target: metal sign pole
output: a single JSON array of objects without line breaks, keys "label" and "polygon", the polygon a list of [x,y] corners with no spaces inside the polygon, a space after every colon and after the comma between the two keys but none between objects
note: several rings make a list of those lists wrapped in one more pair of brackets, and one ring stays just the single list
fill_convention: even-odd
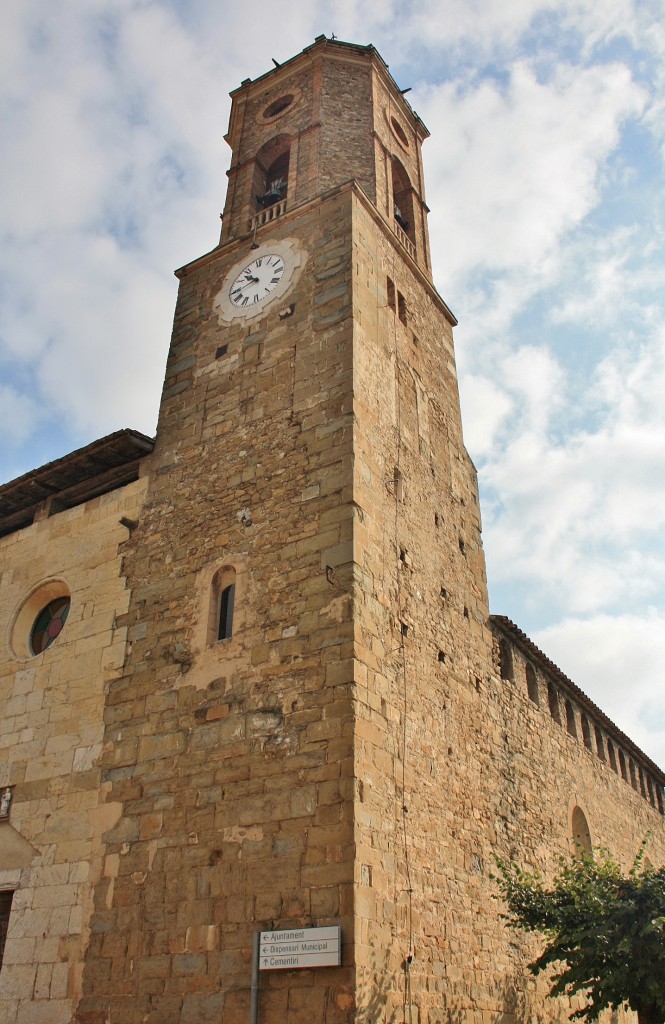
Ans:
[{"label": "metal sign pole", "polygon": [[260,932],[253,933],[252,956],[252,968],[250,998],[250,1024],[259,1024],[259,1018],[258,1014],[259,1006],[259,964],[260,942]]}]

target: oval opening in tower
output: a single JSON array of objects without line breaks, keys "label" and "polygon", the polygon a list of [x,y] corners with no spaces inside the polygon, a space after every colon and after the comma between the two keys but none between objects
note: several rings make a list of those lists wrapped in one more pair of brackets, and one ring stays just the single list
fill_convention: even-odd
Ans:
[{"label": "oval opening in tower", "polygon": [[409,147],[409,142],[405,132],[401,125],[394,116],[391,116],[390,121],[392,129],[398,139],[404,147]]},{"label": "oval opening in tower", "polygon": [[266,107],[263,112],[263,117],[266,119],[271,119],[282,113],[291,106],[294,100],[294,94],[287,94],[278,98]]}]

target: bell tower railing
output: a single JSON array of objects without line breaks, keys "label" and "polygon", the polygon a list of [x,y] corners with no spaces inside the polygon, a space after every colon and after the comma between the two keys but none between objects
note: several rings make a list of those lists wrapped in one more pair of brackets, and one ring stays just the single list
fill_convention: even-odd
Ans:
[{"label": "bell tower railing", "polygon": [[287,199],[284,199],[269,206],[255,214],[250,220],[249,225],[250,230],[254,230],[259,227],[276,219],[286,212]]}]

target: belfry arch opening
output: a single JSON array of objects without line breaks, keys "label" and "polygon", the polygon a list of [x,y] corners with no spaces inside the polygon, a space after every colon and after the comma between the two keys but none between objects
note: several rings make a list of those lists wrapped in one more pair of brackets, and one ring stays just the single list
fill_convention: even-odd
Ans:
[{"label": "belfry arch opening", "polygon": [[286,199],[288,194],[288,188],[291,140],[289,136],[282,134],[272,139],[263,146],[256,155],[252,190],[253,194],[253,201],[256,211],[262,210]]},{"label": "belfry arch opening", "polygon": [[392,178],[393,212],[394,219],[415,246],[416,240],[414,218],[414,212],[413,189],[407,173],[403,165],[397,158],[392,157]]}]

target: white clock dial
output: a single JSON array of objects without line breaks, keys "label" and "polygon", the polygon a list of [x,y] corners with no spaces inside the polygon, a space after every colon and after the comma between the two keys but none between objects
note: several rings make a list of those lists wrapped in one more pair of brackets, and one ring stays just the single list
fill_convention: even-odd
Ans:
[{"label": "white clock dial", "polygon": [[277,239],[273,238],[247,252],[230,267],[225,276],[221,289],[213,299],[213,308],[222,323],[250,321],[254,318],[265,315],[265,311],[286,294],[297,283],[308,256],[295,238]]},{"label": "white clock dial", "polygon": [[229,290],[229,298],[235,307],[244,308],[261,302],[268,298],[282,280],[285,268],[284,258],[276,253],[271,253],[265,256],[259,257],[242,270],[232,283]]}]

